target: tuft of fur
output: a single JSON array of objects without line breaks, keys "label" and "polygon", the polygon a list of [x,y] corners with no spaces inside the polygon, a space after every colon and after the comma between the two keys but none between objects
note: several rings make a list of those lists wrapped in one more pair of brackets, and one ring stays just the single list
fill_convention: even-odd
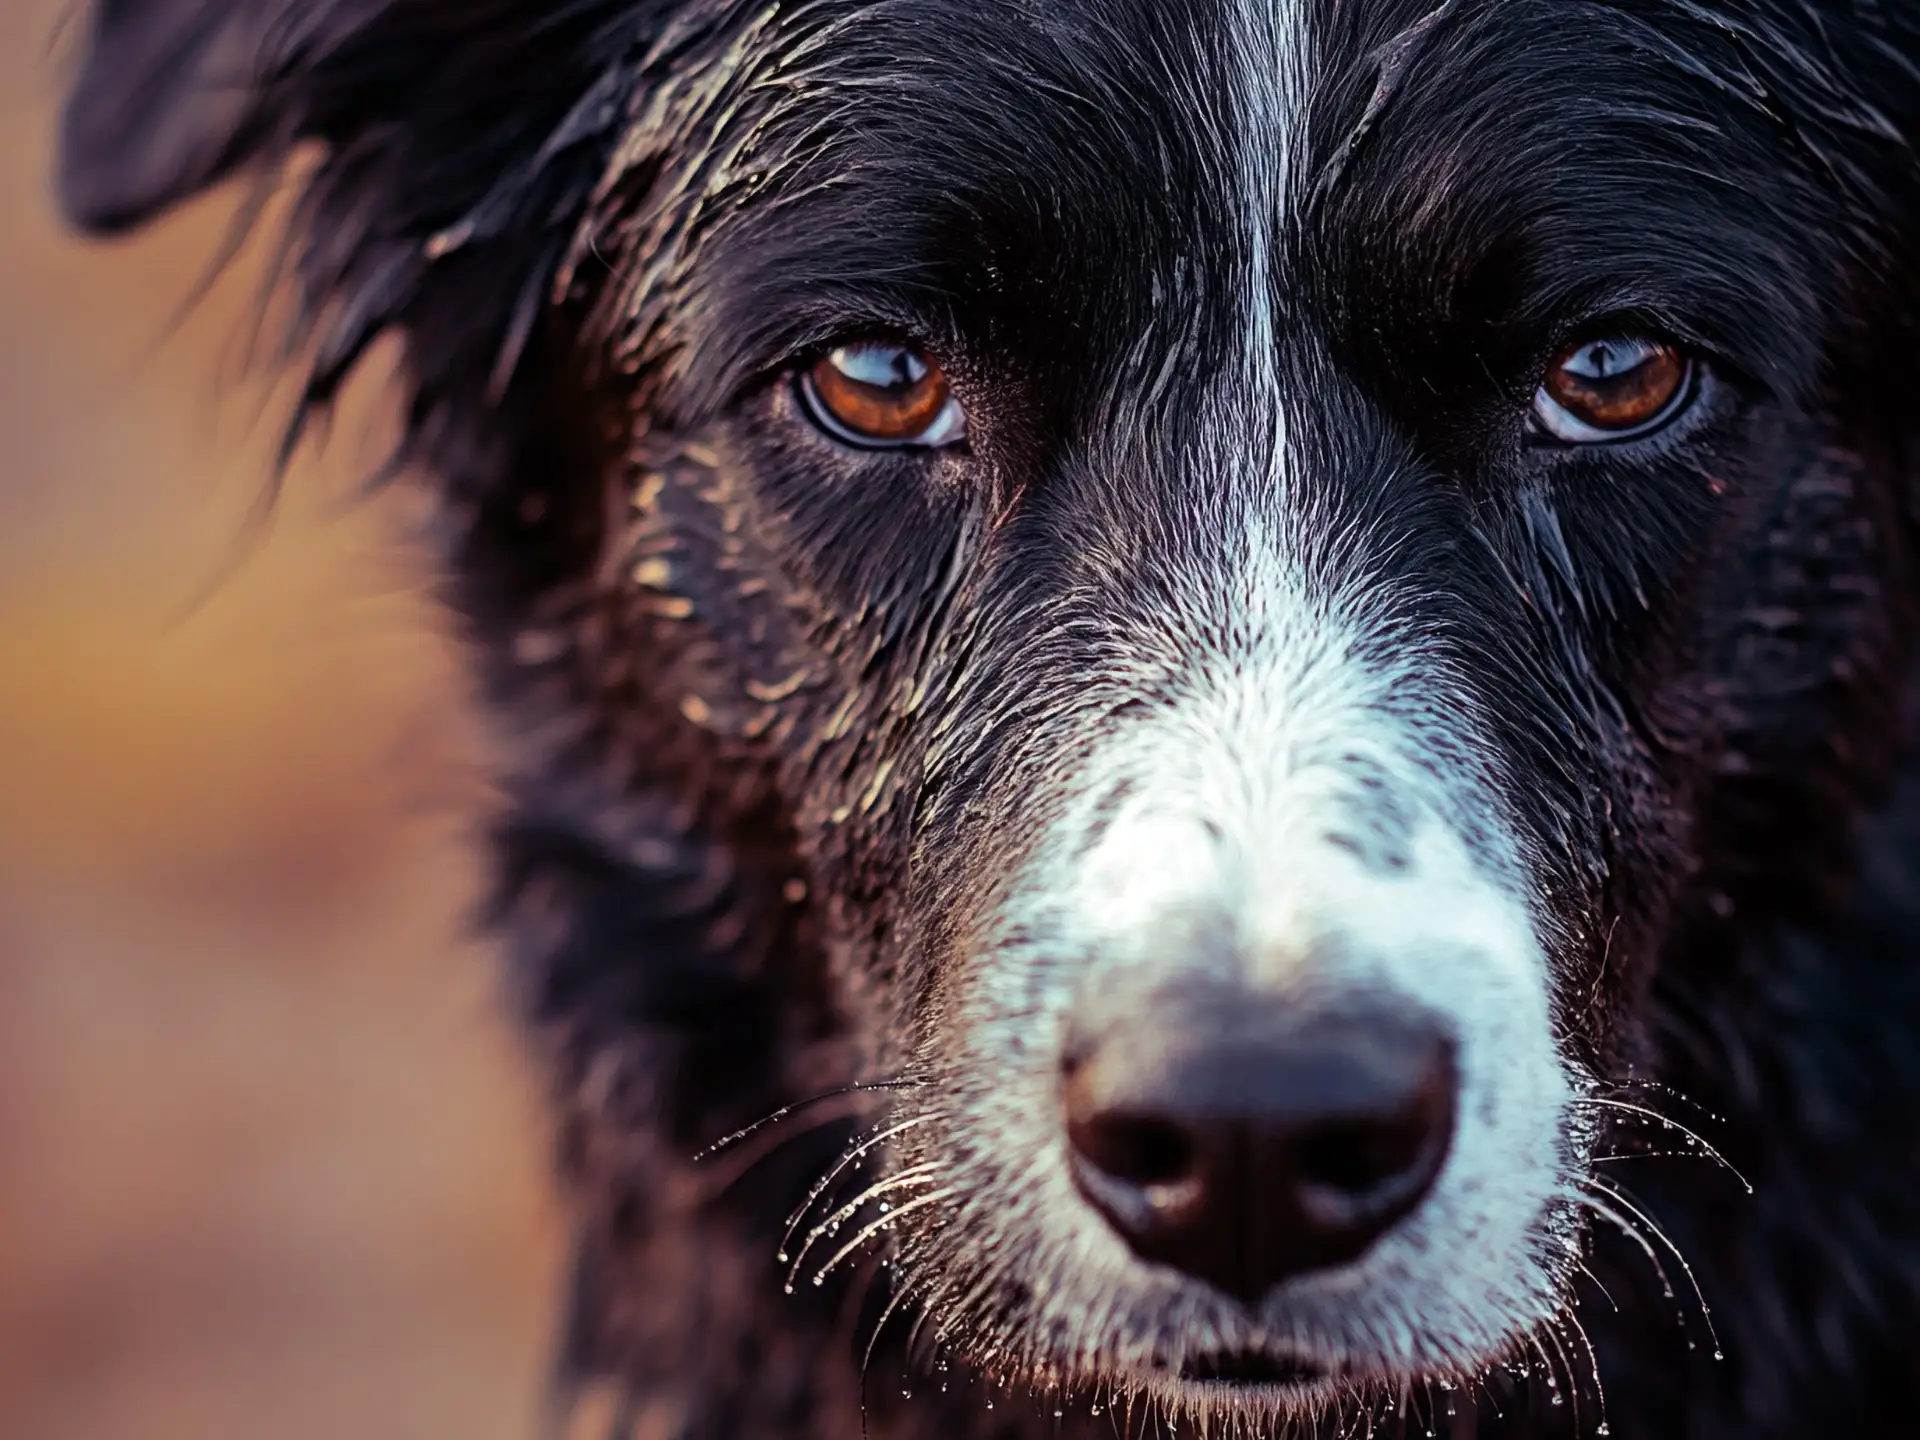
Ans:
[{"label": "tuft of fur", "polygon": [[[1920,1338],[1920,966],[1920,768],[1911,745],[1920,297],[1920,16],[1894,0],[1395,0],[1213,7],[1169,0],[766,0],[99,0],[62,133],[61,201],[83,229],[122,232],[232,174],[301,177],[288,251],[305,383],[295,435],[385,333],[403,338],[407,464],[441,494],[447,591],[512,752],[492,914],[548,1074],[579,1246],[560,1388],[613,1387],[623,1436],[1018,1437],[1199,1428],[1231,1434],[1727,1437],[1904,1432]],[[1107,1259],[1045,1183],[1041,1091],[1076,964],[1096,949],[1075,926],[1068,841],[1187,815],[1149,783],[1189,762],[1259,861],[1263,796],[1309,775],[1366,801],[1344,848],[1363,857],[1442,832],[1472,884],[1515,900],[1564,1099],[1536,1219],[1499,1277],[1408,1267],[1369,1310],[1292,1311],[1294,1330]],[[1538,365],[1584,325],[1619,316],[1715,357],[1704,418],[1646,451],[1543,460],[1518,429]],[[781,378],[805,355],[855,330],[918,338],[952,361],[975,431],[966,455],[875,461],[808,436]],[[1193,1381],[1285,1348],[1328,1367],[1308,1392]],[[1260,708],[1306,675],[1338,677],[1322,729]]]}]

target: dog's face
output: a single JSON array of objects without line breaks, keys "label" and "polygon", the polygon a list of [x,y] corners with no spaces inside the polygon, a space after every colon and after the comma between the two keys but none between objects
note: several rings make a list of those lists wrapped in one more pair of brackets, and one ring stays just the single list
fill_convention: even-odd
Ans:
[{"label": "dog's face", "polygon": [[[1569,1301],[1602,1085],[1643,1052],[1662,939],[1798,885],[1775,854],[1784,830],[1831,824],[1874,759],[1847,749],[1848,725],[1884,700],[1900,568],[1891,318],[1894,124],[1855,81],[1883,23],[1627,0],[940,3],[573,6],[544,29],[507,2],[458,25],[430,4],[199,7],[265,98],[143,128],[101,98],[118,65],[161,90],[160,36],[109,21],[70,126],[69,203],[118,224],[276,138],[321,135],[337,148],[319,194],[383,194],[342,164],[475,168],[462,143],[514,162],[435,210],[428,172],[344,238],[401,266],[400,279],[319,263],[321,299],[370,291],[412,333],[429,422],[468,407],[530,428],[512,472],[468,495],[493,555],[544,544],[540,589],[614,611],[636,685],[597,692],[765,778],[864,1051],[905,1078],[891,1183],[852,1224],[884,1215],[909,1295],[943,1343],[993,1368],[1082,1392],[1148,1393],[1174,1411],[1297,1414],[1373,1382],[1469,1376],[1528,1345]],[[595,83],[486,116],[447,79],[396,88],[377,63],[430,32],[470,61],[469,91],[554,53]],[[505,648],[544,656],[551,617],[523,599]],[[594,516],[590,545],[554,547],[538,529],[557,510]]]}]

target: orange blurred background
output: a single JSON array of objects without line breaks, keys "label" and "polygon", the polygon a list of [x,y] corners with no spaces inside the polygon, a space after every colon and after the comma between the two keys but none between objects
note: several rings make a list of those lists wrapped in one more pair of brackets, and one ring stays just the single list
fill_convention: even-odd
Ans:
[{"label": "orange blurred background", "polygon": [[378,455],[377,394],[341,422],[321,462],[302,466],[269,531],[248,539],[243,517],[262,486],[279,414],[239,367],[259,271],[243,261],[186,320],[175,321],[223,236],[232,201],[215,199],[131,243],[88,247],[63,236],[47,200],[52,120],[77,35],[55,35],[64,0],[0,0],[0,1440],[523,1439],[533,1432],[560,1241],[544,1176],[536,1085],[497,1004],[496,958],[462,932],[477,880],[470,833],[485,796],[475,732],[404,535],[404,494],[356,501],[352,485]]}]

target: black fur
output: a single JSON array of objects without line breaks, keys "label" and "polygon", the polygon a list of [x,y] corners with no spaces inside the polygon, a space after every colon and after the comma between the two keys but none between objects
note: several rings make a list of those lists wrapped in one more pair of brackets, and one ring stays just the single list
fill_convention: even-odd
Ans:
[{"label": "black fur", "polygon": [[[1724,1361],[1669,1255],[1676,1299],[1636,1247],[1604,1226],[1592,1233],[1577,1314],[1595,1341],[1611,1434],[1698,1439],[1911,1433],[1920,1343],[1920,765],[1910,746],[1920,406],[1920,8],[1902,0],[1311,0],[1301,8],[1313,55],[1276,256],[1248,252],[1230,8],[1179,0],[798,0],[101,0],[66,120],[60,194],[77,225],[122,231],[234,172],[301,175],[294,234],[307,417],[327,406],[376,336],[405,337],[409,462],[444,495],[447,591],[516,748],[497,837],[497,921],[552,1078],[562,1172],[578,1214],[579,1262],[562,1381],[615,1387],[635,1436],[1032,1436],[1158,1425],[1146,1412],[1094,1417],[1090,1377],[1056,1371],[995,1391],[996,1364],[907,1300],[864,1367],[892,1276],[782,1293],[781,1226],[855,1131],[885,1119],[891,1090],[827,1101],[704,1160],[701,1149],[776,1108],[864,1079],[945,1085],[943,1003],[970,937],[1047,814],[1044,777],[1074,763],[1081,726],[1135,698],[1112,676],[1171,556],[1203,568],[1207,505],[1193,461],[1253,276],[1281,289],[1275,361],[1303,400],[1291,440],[1353,541],[1316,562],[1381,566],[1487,705],[1496,755],[1463,757],[1539,854],[1535,905],[1559,937],[1556,1019],[1566,1048],[1628,1096],[1706,1132],[1755,1193],[1689,1155],[1615,1167],[1694,1268]],[[1651,452],[1568,453],[1529,444],[1520,422],[1544,359],[1603,319],[1661,331],[1713,358],[1717,411]],[[854,456],[803,433],[783,377],[826,343],[871,331],[919,338],[945,358],[966,396],[974,438],[961,456]],[[1590,1364],[1545,1342],[1534,1363],[1491,1368],[1470,1398],[1411,1379],[1411,1403],[1322,1422],[1455,1435],[1557,1435],[1600,1423]],[[1629,1122],[1611,1148],[1681,1149]],[[1017,1329],[1021,1295],[991,1297]]]}]

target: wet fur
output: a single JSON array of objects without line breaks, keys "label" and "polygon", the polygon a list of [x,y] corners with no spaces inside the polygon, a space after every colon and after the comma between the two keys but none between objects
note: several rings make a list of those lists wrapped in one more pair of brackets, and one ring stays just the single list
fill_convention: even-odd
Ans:
[{"label": "wet fur", "polygon": [[[237,169],[272,172],[320,143],[293,228],[310,412],[324,409],[376,336],[404,334],[410,419],[404,454],[443,494],[447,594],[512,749],[494,916],[552,1083],[561,1172],[578,1213],[578,1276],[560,1363],[565,1390],[609,1384],[641,1437],[1034,1436],[1157,1425],[1156,1408],[981,1353],[975,1337],[1018,1333],[1020,1294],[973,1295],[930,1231],[898,1235],[907,1264],[784,1292],[783,1223],[853,1137],[939,1111],[930,1084],[825,1101],[700,1161],[703,1147],[775,1109],[861,1079],[938,1079],[944,954],[1044,815],[997,808],[1094,702],[1057,684],[1088,665],[1072,635],[1017,625],[1034,609],[983,603],[978,556],[1015,553],[1040,604],[1050,540],[1076,535],[1071,482],[1038,483],[1029,458],[1106,376],[1113,394],[1163,395],[1169,353],[1202,370],[1234,344],[1202,278],[1154,263],[1215,234],[1222,182],[1176,140],[1225,121],[1204,74],[1211,12],[1185,4],[1056,6],[1016,27],[1001,6],[926,9],[918,44],[973,63],[810,110],[819,73],[892,75],[904,60],[830,4],[759,10],[716,0],[104,0],[69,114],[61,178],[68,211],[94,230],[124,229]],[[1366,399],[1461,487],[1420,543],[1484,556],[1455,575],[1478,638],[1490,688],[1526,699],[1498,719],[1512,806],[1551,861],[1563,1043],[1621,1101],[1668,1113],[1712,1138],[1755,1193],[1692,1154],[1607,1165],[1690,1262],[1727,1358],[1721,1362],[1671,1254],[1675,1299],[1631,1240],[1594,1223],[1575,1315],[1595,1344],[1612,1434],[1696,1440],[1914,1431],[1910,1381],[1920,1360],[1920,963],[1920,776],[1908,749],[1920,288],[1920,18],[1893,1],[1446,3],[1321,6],[1304,203],[1292,245],[1297,309],[1329,375],[1364,379]],[[1677,467],[1722,485],[1642,492],[1630,513],[1596,484],[1515,500],[1472,419],[1497,414],[1559,317],[1610,308],[1697,329],[1743,362],[1744,444],[1708,438]],[[940,339],[984,329],[1027,369],[974,410],[1003,439],[974,482],[862,489],[748,405],[781,360],[829,336],[850,310]],[[1575,1331],[1558,1327],[1454,1393],[1415,1383],[1413,1434],[1452,1400],[1484,1435],[1592,1434],[1602,1403]],[[1632,149],[1634,202],[1660,217],[1657,254],[1632,249],[1643,214],[1558,208],[1552,185],[1590,185],[1552,139],[1565,116]],[[807,233],[769,202],[819,194],[839,166],[887,203],[843,200]],[[1658,1125],[1615,1110],[1589,1139],[1603,1152],[1687,1149]],[[913,155],[858,147],[860,128],[905,124],[933,96],[944,123]],[[909,1130],[826,1193],[829,1200],[930,1153]],[[1369,1387],[1345,1418],[1391,1436],[1409,1423],[1390,1388]],[[863,1388],[863,1352],[902,1274],[937,1290],[892,1312]],[[1619,44],[1570,66],[1555,47],[1598,16]],[[1152,175],[1104,194],[1074,179]]]}]

